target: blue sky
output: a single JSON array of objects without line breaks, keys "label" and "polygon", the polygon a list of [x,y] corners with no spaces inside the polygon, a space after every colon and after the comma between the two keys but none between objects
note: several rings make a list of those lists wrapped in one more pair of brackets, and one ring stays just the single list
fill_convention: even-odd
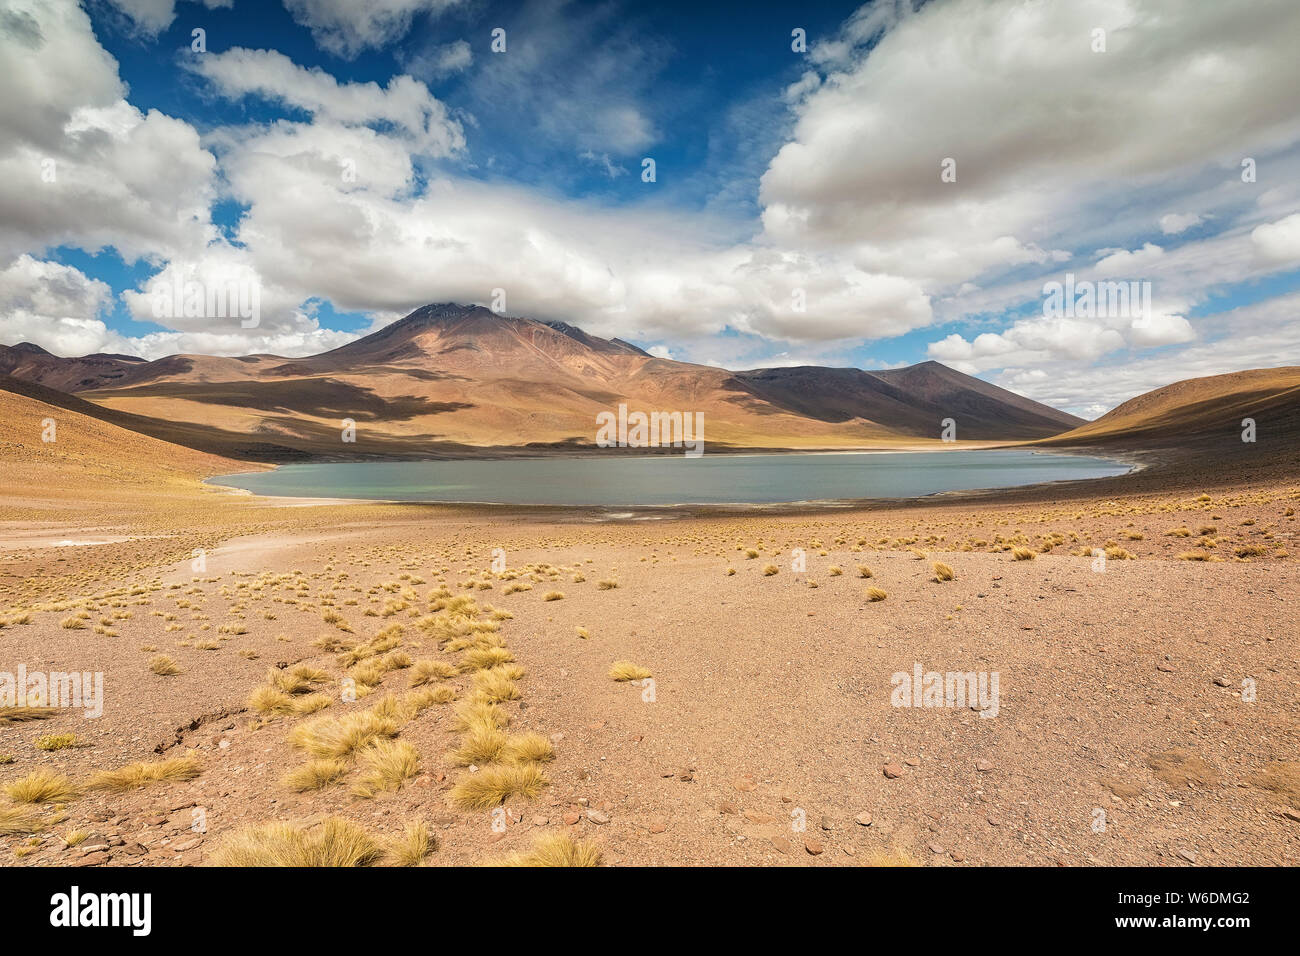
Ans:
[{"label": "blue sky", "polygon": [[[15,79],[0,117],[0,342],[35,341],[63,355],[96,351],[308,354],[341,344],[432,300],[489,302],[501,289],[509,313],[564,320],[678,359],[737,368],[806,363],[884,367],[934,359],[1058,406],[1092,416],[1137,393],[1181,378],[1294,361],[1300,353],[1300,111],[1295,102],[1300,11],[1282,0],[1259,0],[1249,16],[1163,0],[1084,0],[1066,5],[1005,0],[791,4],[482,3],[471,0],[377,0],[373,4],[266,0],[13,0],[0,23],[0,70]],[[256,291],[258,319],[250,329],[232,314],[174,315],[157,311],[160,290],[217,286]],[[1044,287],[1122,281],[1144,303],[1066,317],[1049,312]],[[496,27],[505,29],[505,51],[490,49]],[[792,50],[793,29],[805,31],[806,49]]]}]

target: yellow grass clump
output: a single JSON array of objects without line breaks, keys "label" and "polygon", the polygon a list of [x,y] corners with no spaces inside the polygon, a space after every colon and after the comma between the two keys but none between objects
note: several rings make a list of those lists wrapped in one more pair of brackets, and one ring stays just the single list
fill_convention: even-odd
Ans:
[{"label": "yellow grass clump", "polygon": [[45,768],[39,768],[26,776],[4,786],[5,793],[15,802],[29,804],[64,802],[77,795],[77,789],[68,779]]},{"label": "yellow grass clump", "polygon": [[436,841],[425,824],[421,822],[415,822],[407,825],[401,837],[394,840],[389,844],[387,853],[395,865],[407,867],[418,866],[428,854],[436,849]]},{"label": "yellow grass clump", "polygon": [[501,805],[507,799],[517,796],[533,799],[549,781],[543,771],[534,764],[493,764],[461,779],[453,788],[450,795],[452,802],[462,809],[487,809]]},{"label": "yellow grass clump", "polygon": [[35,832],[41,828],[39,819],[27,806],[5,806],[0,808],[0,836],[8,836]]},{"label": "yellow grass clump", "polygon": [[55,715],[56,709],[51,707],[14,706],[12,707],[0,707],[0,726],[10,723],[25,722],[48,719]]},{"label": "yellow grass clump", "polygon": [[879,588],[872,587],[867,589],[864,593],[869,602],[878,602],[883,601],[888,597],[887,592]]},{"label": "yellow grass clump", "polygon": [[149,661],[149,668],[155,675],[162,676],[171,676],[180,674],[181,670],[175,660],[166,655],[158,655]]},{"label": "yellow grass clump", "polygon": [[37,738],[35,744],[37,749],[43,751],[55,751],[78,746],[78,740],[75,734],[65,733],[66,734],[47,735]]},{"label": "yellow grass clump", "polygon": [[512,854],[488,865],[508,867],[594,867],[600,864],[602,857],[601,850],[595,842],[576,840],[564,833],[540,834],[527,852]]},{"label": "yellow grass clump", "polygon": [[137,789],[154,783],[187,781],[198,777],[201,772],[201,763],[195,755],[186,756],[150,762],[137,762],[118,769],[96,773],[87,784],[88,789],[121,792]]},{"label": "yellow grass clump", "polygon": [[1020,547],[1016,547],[1012,549],[1013,559],[1017,561],[1032,560],[1036,557],[1035,552],[1028,548]]},{"label": "yellow grass clump", "polygon": [[209,865],[224,867],[350,867],[371,865],[383,858],[383,848],[362,829],[349,821],[337,817],[327,819],[319,828],[308,829],[285,823],[274,823],[239,831],[222,844],[207,861]]},{"label": "yellow grass clump", "polygon": [[293,727],[288,736],[291,745],[317,758],[339,758],[349,756],[377,739],[395,736],[398,731],[398,721],[391,716],[378,714],[372,711],[363,711],[339,718],[321,717]]},{"label": "yellow grass clump", "polygon": [[953,581],[954,576],[954,572],[950,565],[940,562],[935,562],[932,566],[936,581],[941,582]]},{"label": "yellow grass clump", "polygon": [[612,680],[622,682],[646,679],[653,676],[651,671],[629,661],[624,660],[615,662],[611,667],[608,675]]},{"label": "yellow grass clump", "polygon": [[360,761],[369,769],[352,792],[358,796],[369,797],[380,791],[398,791],[406,781],[415,777],[419,768],[419,754],[416,748],[408,742],[400,740],[380,739],[359,754]]},{"label": "yellow grass clump", "polygon": [[426,658],[416,660],[410,670],[410,687],[416,687],[429,683],[435,680],[447,679],[456,675],[457,669],[447,662],[435,659]]},{"label": "yellow grass clump", "polygon": [[306,764],[291,771],[283,778],[284,785],[295,792],[306,792],[321,789],[341,779],[349,770],[348,764],[344,761],[332,758],[313,759]]}]

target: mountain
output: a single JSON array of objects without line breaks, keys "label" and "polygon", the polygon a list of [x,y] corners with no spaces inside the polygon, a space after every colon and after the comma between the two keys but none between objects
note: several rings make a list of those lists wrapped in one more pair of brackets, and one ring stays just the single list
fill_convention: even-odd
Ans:
[{"label": "mountain", "polygon": [[1293,455],[1300,444],[1300,365],[1268,369],[1257,369],[1180,381],[1137,396],[1097,419],[1037,443],[1056,445],[1140,445],[1145,447],[1180,446],[1196,443],[1223,443],[1225,447],[1239,449],[1246,444],[1241,438],[1244,418],[1255,420],[1257,447],[1278,452],[1287,447]]},{"label": "mountain", "polygon": [[[310,357],[173,355],[156,361],[105,355],[61,359],[28,344],[0,348],[0,374],[76,394],[141,431],[221,454],[272,461],[319,457],[426,457],[591,448],[598,414],[626,403],[631,411],[703,412],[706,439],[713,448],[846,448],[939,438],[943,419],[955,418],[958,439],[993,441],[1044,438],[1083,424],[1081,420],[932,362],[887,372],[811,367],[733,371],[659,358],[618,339],[602,339],[566,323],[502,316],[482,307],[447,303],[425,306],[389,326],[339,348]],[[345,418],[356,423],[356,443],[342,441]]]}]

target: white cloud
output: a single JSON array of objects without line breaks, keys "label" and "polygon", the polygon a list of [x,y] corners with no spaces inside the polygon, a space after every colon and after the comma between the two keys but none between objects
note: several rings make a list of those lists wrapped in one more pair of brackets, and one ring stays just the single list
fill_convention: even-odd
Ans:
[{"label": "white cloud", "polygon": [[454,154],[465,147],[461,125],[450,117],[444,104],[433,96],[424,84],[405,74],[391,78],[385,88],[375,83],[341,83],[321,69],[299,66],[277,51],[234,48],[220,54],[212,54],[185,61],[186,67],[210,80],[221,94],[232,99],[257,96],[306,111],[323,120],[341,125],[400,128],[417,152],[437,158]]},{"label": "white cloud", "polygon": [[410,30],[413,18],[422,13],[437,15],[458,4],[459,0],[285,0],[285,6],[298,23],[308,28],[318,46],[343,58],[352,59],[365,49],[378,48],[401,38]]},{"label": "white cloud", "polygon": [[1251,239],[1259,253],[1268,260],[1281,262],[1300,263],[1300,213],[1295,213],[1277,222],[1263,224],[1255,228],[1251,234]]},{"label": "white cloud", "polygon": [[439,80],[466,70],[471,66],[473,59],[472,49],[467,41],[461,39],[448,44],[433,44],[418,53],[403,60],[403,65],[411,74],[429,80]]},{"label": "white cloud", "polygon": [[1100,276],[1113,276],[1134,277],[1140,275],[1143,269],[1163,256],[1165,251],[1152,243],[1147,243],[1140,249],[1131,251],[1123,250],[1103,250],[1103,257],[1097,261],[1094,268]]},{"label": "white cloud", "polygon": [[1163,233],[1167,235],[1175,235],[1181,233],[1194,226],[1200,224],[1203,220],[1200,215],[1192,213],[1181,214],[1175,213],[1169,213],[1160,217],[1159,224]]},{"label": "white cloud", "polygon": [[[176,14],[175,7],[178,0],[107,0],[130,19],[136,33],[146,37],[156,37],[174,21]],[[202,0],[203,5],[209,9],[228,8],[233,7],[233,0]]]},{"label": "white cloud", "polygon": [[129,259],[200,248],[212,235],[208,210],[215,196],[213,156],[201,147],[197,132],[187,123],[154,110],[144,113],[128,103],[113,59],[97,44],[83,10],[71,4],[40,0],[14,0],[3,15],[7,29],[0,30],[0,74],[6,77],[6,95],[0,99],[0,259],[64,243],[94,249],[111,244]]},{"label": "white cloud", "polygon": [[[1099,202],[1121,181],[1170,194],[1196,181],[1189,173],[1217,166],[1223,180],[1234,179],[1244,142],[1255,152],[1276,151],[1300,139],[1300,120],[1288,92],[1300,84],[1300,64],[1285,38],[1300,34],[1300,8],[1286,0],[1264,0],[1245,17],[1231,7],[1189,6],[1177,0],[1080,0],[1066,4],[992,0],[951,0],[910,11],[910,4],[881,4],[859,11],[837,38],[813,48],[812,61],[823,69],[823,82],[798,100],[793,138],[779,151],[762,178],[763,224],[770,240],[791,245],[855,247],[860,265],[923,280],[931,293],[937,283],[961,284],[988,270],[1041,261],[1098,225],[1113,225],[1115,204]],[[1099,25],[1108,30],[1108,53],[1091,52],[1091,30]],[[943,182],[939,175],[945,158],[956,163],[956,182]]]}]

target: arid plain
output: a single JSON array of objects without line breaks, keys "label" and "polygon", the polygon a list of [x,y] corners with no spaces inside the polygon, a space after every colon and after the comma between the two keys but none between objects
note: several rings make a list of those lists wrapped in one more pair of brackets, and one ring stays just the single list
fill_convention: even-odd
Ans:
[{"label": "arid plain", "polygon": [[[267,852],[340,854],[344,861],[436,865],[548,859],[609,864],[1294,865],[1300,861],[1300,679],[1296,508],[1300,508],[1296,442],[1204,440],[1183,448],[1117,450],[1147,466],[1132,476],[1007,492],[809,510],[584,512],[270,500],[201,485],[200,478],[249,468],[0,390],[6,429],[0,503],[0,671],[103,673],[103,716],[42,707],[0,713],[0,865],[192,865],[263,860]],[[923,670],[998,674],[996,717],[971,707],[894,707],[892,675]],[[48,415],[59,419],[57,443],[38,440]],[[637,680],[611,678],[620,661]]]}]

